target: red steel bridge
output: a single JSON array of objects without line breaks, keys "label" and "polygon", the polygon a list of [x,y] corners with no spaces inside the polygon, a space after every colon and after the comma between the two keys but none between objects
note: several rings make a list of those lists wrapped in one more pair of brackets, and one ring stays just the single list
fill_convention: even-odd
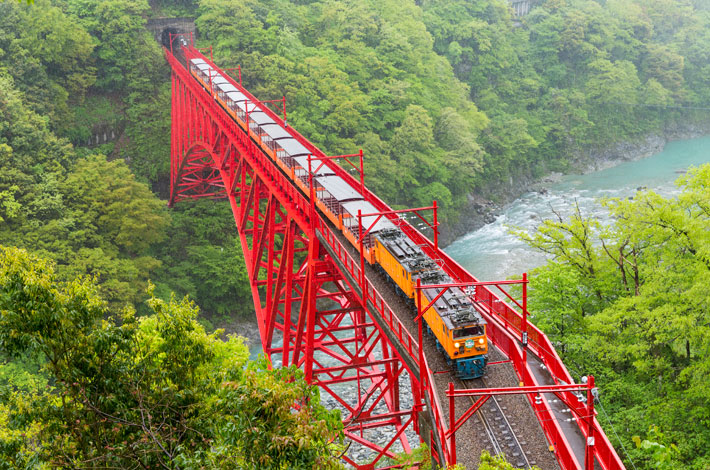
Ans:
[{"label": "red steel bridge", "polygon": [[[480,282],[362,184],[363,172],[356,178],[291,128],[292,135],[336,174],[363,193],[380,214],[398,226],[444,269],[456,283],[447,287],[471,295],[488,324],[488,338],[514,369],[520,387],[464,390],[437,386],[431,364],[432,354],[426,354],[421,322],[398,304],[390,286],[376,282],[375,272],[361,260],[358,253],[315,207],[309,195],[297,187],[185,68],[185,59],[200,58],[228,77],[193,45],[184,45],[164,52],[172,70],[172,132],[170,205],[189,198],[228,198],[246,262],[263,351],[273,364],[303,368],[307,380],[321,387],[321,395],[337,403],[343,412],[344,433],[353,445],[368,450],[367,464],[346,453],[345,462],[357,469],[396,468],[383,457],[393,457],[395,450],[408,452],[421,441],[429,444],[433,459],[443,466],[457,462],[457,444],[481,437],[468,435],[462,424],[493,394],[521,393],[526,396],[560,468],[617,470],[625,468],[594,416],[593,381],[576,385],[547,337],[526,319],[525,294],[521,304],[506,294],[505,282]],[[454,397],[477,396],[469,410],[454,411]],[[240,80],[229,77],[230,83],[257,105],[262,103],[241,86]],[[560,406],[574,418],[559,420]],[[269,110],[270,117],[285,126],[281,117]],[[400,399],[411,391],[411,400]]]}]

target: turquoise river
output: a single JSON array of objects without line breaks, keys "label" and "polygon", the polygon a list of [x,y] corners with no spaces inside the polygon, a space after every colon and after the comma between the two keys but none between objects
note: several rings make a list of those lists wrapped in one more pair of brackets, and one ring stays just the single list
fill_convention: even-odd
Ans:
[{"label": "turquoise river", "polygon": [[639,188],[647,188],[666,196],[677,194],[678,190],[674,183],[688,168],[710,162],[710,136],[700,138],[671,142],[659,153],[644,159],[623,163],[611,168],[583,175],[569,175],[550,185],[546,194],[534,193],[525,194],[507,206],[494,222],[461,237],[444,250],[470,272],[480,280],[500,280],[526,272],[544,263],[546,258],[541,254],[533,251],[509,232],[512,227],[531,232],[543,219],[553,217],[552,209],[565,215],[571,213],[576,200],[584,216],[593,215],[604,221],[609,219],[605,210],[599,203],[600,199],[614,197],[624,198],[633,196]]}]

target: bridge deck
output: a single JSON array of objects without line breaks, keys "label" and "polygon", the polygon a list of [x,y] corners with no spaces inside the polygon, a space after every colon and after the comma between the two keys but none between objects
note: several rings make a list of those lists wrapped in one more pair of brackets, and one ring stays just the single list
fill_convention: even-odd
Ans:
[{"label": "bridge deck", "polygon": [[[573,416],[566,404],[560,400],[550,401],[550,406],[566,437],[568,442],[579,462],[584,462],[585,454],[586,440],[575,421],[571,419]],[[554,385],[555,383],[549,371],[538,357],[533,354],[528,354],[527,362],[539,385]],[[595,459],[595,470],[602,470],[599,462]]]}]

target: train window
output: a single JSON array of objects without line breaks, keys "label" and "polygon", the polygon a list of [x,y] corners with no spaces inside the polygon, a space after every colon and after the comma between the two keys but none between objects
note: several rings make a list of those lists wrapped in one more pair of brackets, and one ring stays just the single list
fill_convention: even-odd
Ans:
[{"label": "train window", "polygon": [[453,337],[456,338],[466,337],[473,336],[480,336],[484,334],[484,330],[482,326],[471,326],[466,328],[457,329],[453,331]]}]

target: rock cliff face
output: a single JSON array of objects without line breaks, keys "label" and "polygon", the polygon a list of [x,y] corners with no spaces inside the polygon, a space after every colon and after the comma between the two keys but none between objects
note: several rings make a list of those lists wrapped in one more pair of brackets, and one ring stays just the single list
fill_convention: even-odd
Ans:
[{"label": "rock cliff face", "polygon": [[668,139],[659,135],[650,135],[636,141],[621,142],[605,148],[595,149],[574,156],[574,165],[579,172],[588,173],[601,170],[615,166],[626,161],[632,161],[646,158],[662,151],[668,141],[674,139]]},{"label": "rock cliff face", "polygon": [[[470,194],[466,205],[457,221],[441,227],[440,242],[443,246],[450,244],[458,237],[475,230],[489,223],[493,222],[503,207],[523,194],[533,191],[545,192],[547,186],[558,181],[562,175],[558,173],[552,173],[538,179],[527,176],[510,179],[480,192]],[[663,134],[651,134],[632,141],[621,142],[605,147],[589,148],[572,155],[572,173],[588,173],[612,167],[626,161],[638,160],[661,152],[669,141],[688,139],[710,134],[710,123],[704,126],[696,124],[675,125],[664,130]]]}]

